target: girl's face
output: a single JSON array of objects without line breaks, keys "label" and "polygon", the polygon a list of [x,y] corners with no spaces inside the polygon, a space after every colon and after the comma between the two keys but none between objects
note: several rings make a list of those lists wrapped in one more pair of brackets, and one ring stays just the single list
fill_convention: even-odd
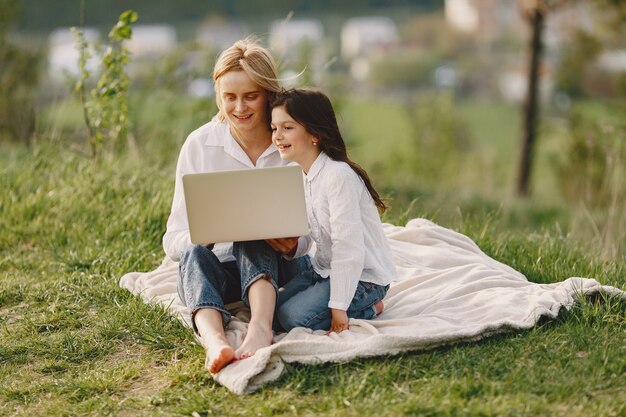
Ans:
[{"label": "girl's face", "polygon": [[317,145],[318,139],[306,131],[304,126],[295,121],[287,112],[284,106],[279,106],[272,109],[272,121],[271,125],[272,131],[272,140],[278,149],[282,159],[296,162],[300,165],[306,174],[318,155],[320,151]]},{"label": "girl's face", "polygon": [[249,132],[258,129],[266,129],[266,120],[267,92],[256,84],[252,80],[244,71],[229,71],[223,75],[219,79],[221,89],[220,94],[220,98],[223,111],[230,124],[239,132]]}]

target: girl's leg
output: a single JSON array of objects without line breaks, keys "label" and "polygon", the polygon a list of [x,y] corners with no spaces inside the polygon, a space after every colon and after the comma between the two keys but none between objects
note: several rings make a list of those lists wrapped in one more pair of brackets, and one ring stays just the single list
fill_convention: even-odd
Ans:
[{"label": "girl's leg", "polygon": [[[314,272],[308,276],[303,274],[295,278],[285,286],[285,291],[296,290],[286,300],[282,300],[282,291],[279,295],[278,310],[277,315],[281,325],[288,331],[296,327],[305,327],[314,330],[329,330],[331,322],[331,312],[327,305],[330,298],[330,279],[323,279]],[[376,311],[377,304],[383,299],[386,294],[388,287],[359,281],[355,295],[347,311],[348,318],[371,319],[380,313]],[[382,310],[382,305],[377,305]]]},{"label": "girl's leg", "polygon": [[179,263],[178,290],[181,299],[192,315],[192,326],[200,338],[207,351],[206,366],[211,373],[216,373],[234,359],[234,351],[226,339],[223,328],[230,318],[230,314],[224,307],[224,297],[228,292],[228,284],[233,278],[225,265],[221,264],[213,252],[200,245],[195,245],[190,247],[183,254]]},{"label": "girl's leg", "polygon": [[378,314],[382,313],[383,307],[382,300],[386,294],[389,286],[383,286],[367,282],[360,281],[358,285],[353,299],[348,309],[347,313],[349,318],[365,319],[369,320],[375,318]]},{"label": "girl's leg", "polygon": [[279,293],[279,302],[277,314],[278,321],[287,332],[296,327],[305,327],[314,330],[329,330],[331,322],[331,312],[328,306],[330,295],[330,280],[319,277],[314,271],[303,273],[288,283],[285,287],[285,298],[283,298],[283,292]]}]

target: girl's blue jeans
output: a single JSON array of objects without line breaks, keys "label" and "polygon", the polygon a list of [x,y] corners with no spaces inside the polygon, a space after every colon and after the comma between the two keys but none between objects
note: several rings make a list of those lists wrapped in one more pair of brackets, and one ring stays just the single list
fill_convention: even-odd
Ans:
[{"label": "girl's blue jeans", "polygon": [[[330,297],[330,278],[323,278],[310,267],[303,269],[298,275],[287,282],[279,292],[276,309],[276,318],[282,328],[287,331],[297,327],[305,327],[314,330],[329,330],[331,325],[331,311],[328,305]],[[389,287],[363,281],[359,281],[355,294],[347,311],[348,318],[365,319],[371,319],[376,317],[375,304],[384,298]]]},{"label": "girl's blue jeans", "polygon": [[[234,242],[233,247],[234,261],[221,263],[212,251],[201,245],[191,245],[182,254],[179,265],[178,283],[177,287],[180,298],[193,316],[200,308],[212,308],[221,312],[224,326],[229,322],[231,315],[225,308],[225,304],[241,300],[248,306],[248,288],[259,279],[265,276],[270,277],[270,282],[276,290],[286,283],[288,279],[298,275],[301,271],[311,269],[310,261],[307,255],[293,260],[287,260],[279,253],[273,250],[265,241],[260,241]],[[198,333],[194,320],[192,320],[194,331]]]}]

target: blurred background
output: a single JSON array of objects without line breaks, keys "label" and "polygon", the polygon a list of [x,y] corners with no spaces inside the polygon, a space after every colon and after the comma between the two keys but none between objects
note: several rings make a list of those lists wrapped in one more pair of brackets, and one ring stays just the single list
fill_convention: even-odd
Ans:
[{"label": "blurred background", "polygon": [[[123,11],[130,9],[138,13],[130,38],[121,44],[130,53],[123,69],[128,78],[125,137],[111,160],[119,162],[141,159],[172,178],[177,152],[188,134],[211,118],[215,111],[211,73],[217,54],[238,39],[254,34],[275,56],[286,85],[319,87],[332,96],[352,158],[364,166],[393,207],[385,219],[400,223],[411,217],[424,216],[449,226],[478,219],[503,233],[513,230],[542,231],[583,244],[584,249],[607,259],[626,259],[626,2],[615,0],[342,0],[173,1],[105,0],[0,0],[0,146],[4,161],[39,149],[47,143],[88,157],[89,129],[85,122],[86,102],[104,70],[102,60],[111,44],[109,33]],[[72,27],[80,28],[84,47],[81,55],[78,36]]]}]

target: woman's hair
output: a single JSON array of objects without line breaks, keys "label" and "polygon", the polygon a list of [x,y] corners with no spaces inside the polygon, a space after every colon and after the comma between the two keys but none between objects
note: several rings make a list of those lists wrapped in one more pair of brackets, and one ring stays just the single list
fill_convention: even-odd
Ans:
[{"label": "woman's hair", "polygon": [[222,105],[221,88],[219,80],[223,75],[230,71],[244,71],[251,79],[251,80],[268,93],[268,107],[267,116],[269,125],[270,120],[269,103],[275,94],[281,90],[276,65],[273,58],[267,49],[263,48],[252,36],[244,39],[237,41],[230,47],[222,52],[219,56],[215,64],[213,74],[216,101],[219,112],[215,117],[219,120],[224,120],[225,116]]},{"label": "woman's hair", "polygon": [[272,109],[278,107],[284,107],[287,113],[297,122],[303,126],[308,133],[319,139],[317,146],[333,160],[345,162],[360,176],[380,212],[384,212],[388,208],[374,188],[365,170],[348,157],[345,143],[341,135],[333,108],[330,99],[322,92],[311,89],[289,89],[276,94],[270,105]]}]

